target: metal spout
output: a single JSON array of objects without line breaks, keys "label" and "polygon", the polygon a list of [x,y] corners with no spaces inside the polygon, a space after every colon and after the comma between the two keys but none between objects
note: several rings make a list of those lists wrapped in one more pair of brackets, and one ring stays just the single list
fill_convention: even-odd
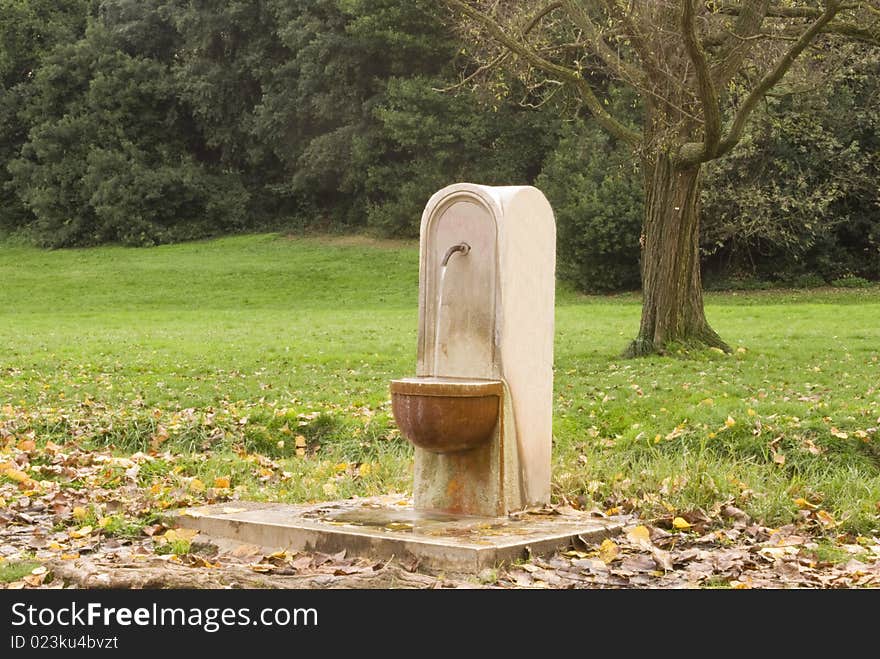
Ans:
[{"label": "metal spout", "polygon": [[441,265],[444,267],[446,267],[452,255],[457,252],[460,252],[464,255],[468,254],[471,248],[469,244],[463,242],[456,245],[451,246],[446,252]]}]

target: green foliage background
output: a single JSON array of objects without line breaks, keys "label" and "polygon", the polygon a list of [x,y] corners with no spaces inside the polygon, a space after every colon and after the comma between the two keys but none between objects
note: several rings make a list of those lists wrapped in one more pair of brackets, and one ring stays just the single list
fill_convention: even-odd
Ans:
[{"label": "green foliage background", "polygon": [[[581,115],[561,112],[553,103],[530,109],[528,94],[512,80],[499,79],[479,92],[466,86],[447,92],[470,62],[436,2],[425,0],[233,0],[0,0],[0,230],[52,248],[107,243],[149,245],[254,230],[367,231],[388,236],[414,236],[424,202],[437,188],[459,179],[490,184],[537,184],[546,192],[558,215],[560,273],[584,291],[636,289],[642,197],[637,160]],[[799,285],[880,277],[880,98],[880,65],[870,51],[854,48],[826,86],[828,94],[782,87],[765,105],[736,153],[706,171],[703,234],[709,285],[724,286],[751,279]]]}]

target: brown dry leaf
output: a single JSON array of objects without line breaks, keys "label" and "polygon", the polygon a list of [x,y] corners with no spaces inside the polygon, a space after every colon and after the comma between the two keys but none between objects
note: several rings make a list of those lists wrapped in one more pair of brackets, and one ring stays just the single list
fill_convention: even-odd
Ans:
[{"label": "brown dry leaf", "polygon": [[267,573],[272,571],[276,569],[275,565],[264,563],[259,563],[255,564],[252,564],[248,567],[252,570],[259,573]]},{"label": "brown dry leaf", "polygon": [[780,452],[774,451],[772,453],[772,458],[774,463],[783,466],[785,463],[786,459],[785,455]]},{"label": "brown dry leaf", "polygon": [[655,547],[651,549],[652,557],[658,568],[668,572],[673,570],[673,562],[670,553],[664,550]]},{"label": "brown dry leaf", "polygon": [[723,516],[729,518],[733,519],[736,524],[748,524],[750,520],[749,515],[742,510],[732,505],[727,505],[721,511]]},{"label": "brown dry leaf", "polygon": [[304,570],[309,569],[312,565],[313,561],[313,557],[309,555],[305,555],[297,558],[290,562],[291,567],[297,570]]},{"label": "brown dry leaf", "polygon": [[18,442],[17,448],[22,451],[26,452],[35,451],[36,445],[34,441],[30,439],[24,439]]},{"label": "brown dry leaf", "polygon": [[45,572],[38,574],[33,574],[25,576],[22,579],[25,583],[33,587],[37,587],[43,584],[47,576]]},{"label": "brown dry leaf", "polygon": [[615,542],[609,538],[606,538],[600,545],[598,556],[606,565],[609,564],[617,558],[620,552],[619,548]]}]

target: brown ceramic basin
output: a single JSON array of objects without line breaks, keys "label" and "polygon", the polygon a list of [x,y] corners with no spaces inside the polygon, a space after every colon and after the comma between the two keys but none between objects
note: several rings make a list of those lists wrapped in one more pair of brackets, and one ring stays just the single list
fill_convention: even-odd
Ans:
[{"label": "brown ceramic basin", "polygon": [[417,447],[436,453],[458,452],[472,449],[488,441],[492,436],[498,420],[503,387],[501,381],[461,378],[415,377],[390,381],[393,414],[402,434]]}]

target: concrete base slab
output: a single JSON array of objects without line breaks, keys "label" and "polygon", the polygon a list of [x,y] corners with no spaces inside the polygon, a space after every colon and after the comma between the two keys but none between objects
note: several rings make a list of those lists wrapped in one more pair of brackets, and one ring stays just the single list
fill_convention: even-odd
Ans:
[{"label": "concrete base slab", "polygon": [[569,548],[577,541],[592,543],[619,532],[622,524],[572,511],[560,514],[553,512],[528,512],[504,518],[467,517],[433,514],[415,511],[410,499],[397,495],[303,505],[239,502],[186,509],[178,513],[176,522],[181,526],[194,529],[209,536],[227,538],[244,543],[292,551],[336,553],[344,549],[351,556],[362,556],[386,560],[394,558],[406,563],[418,563],[420,568],[435,572],[476,573],[483,569],[536,555],[544,555]]}]

